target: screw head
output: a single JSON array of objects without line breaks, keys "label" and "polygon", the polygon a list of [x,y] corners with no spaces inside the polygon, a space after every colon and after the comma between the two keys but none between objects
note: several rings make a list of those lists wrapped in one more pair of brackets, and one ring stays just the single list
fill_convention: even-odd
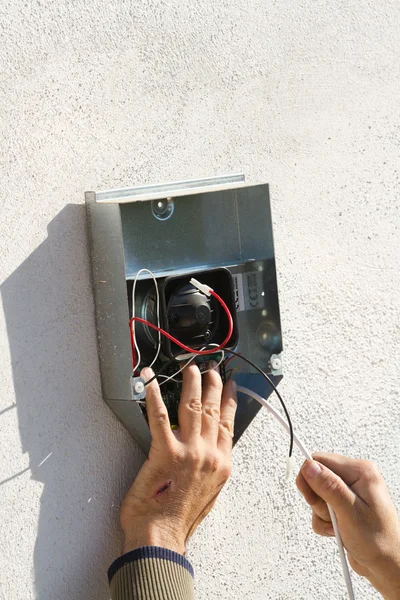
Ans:
[{"label": "screw head", "polygon": [[151,207],[153,216],[159,220],[166,220],[172,216],[174,209],[174,201],[170,198],[166,198],[156,201],[154,199],[151,203]]},{"label": "screw head", "polygon": [[144,392],[145,387],[144,383],[141,381],[137,381],[134,386],[134,390],[136,394],[140,394]]},{"label": "screw head", "polygon": [[282,366],[282,362],[280,358],[276,357],[274,357],[271,361],[271,366],[273,370],[280,370]]}]

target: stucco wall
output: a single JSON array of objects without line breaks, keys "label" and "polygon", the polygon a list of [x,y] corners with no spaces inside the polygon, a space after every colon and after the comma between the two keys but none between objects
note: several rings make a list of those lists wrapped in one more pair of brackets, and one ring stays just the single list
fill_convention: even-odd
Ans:
[{"label": "stucco wall", "polygon": [[[143,2],[88,0],[67,1],[3,0],[0,8],[2,68],[0,102],[1,166],[1,253],[2,301],[0,381],[0,599],[107,600],[106,568],[121,548],[117,522],[118,504],[143,457],[101,399],[83,201],[84,190],[243,171],[251,183],[270,182],[285,346],[285,378],[281,388],[291,409],[296,427],[311,447],[373,458],[380,464],[396,500],[400,501],[399,454],[400,253],[399,249],[400,193],[400,6],[397,0],[222,1],[150,0]],[[191,543],[190,556],[197,573],[197,598],[301,600],[345,598],[335,544],[312,535],[308,510],[293,485],[286,486],[282,480],[287,440],[267,415],[260,414],[234,451],[234,473],[217,506]],[[357,579],[357,598],[372,599],[377,596]]]}]

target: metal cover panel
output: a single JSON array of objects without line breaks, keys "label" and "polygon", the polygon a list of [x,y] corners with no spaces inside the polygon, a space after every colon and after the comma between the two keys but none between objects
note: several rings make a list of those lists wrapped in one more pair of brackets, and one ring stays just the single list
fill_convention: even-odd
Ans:
[{"label": "metal cover panel", "polygon": [[230,190],[225,190],[174,199],[174,212],[168,220],[162,221],[154,217],[150,202],[124,204],[120,206],[124,249],[126,278],[133,278],[144,265],[156,274],[222,266],[228,266],[254,259],[261,259],[273,257],[273,244],[268,185],[260,185]]}]

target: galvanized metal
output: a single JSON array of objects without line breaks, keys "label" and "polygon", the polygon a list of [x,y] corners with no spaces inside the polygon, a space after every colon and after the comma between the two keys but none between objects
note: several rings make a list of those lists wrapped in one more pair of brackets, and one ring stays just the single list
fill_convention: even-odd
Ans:
[{"label": "galvanized metal", "polygon": [[[243,174],[222,177],[120,189],[85,193],[89,228],[101,378],[104,398],[144,450],[148,451],[151,438],[142,410],[136,401],[139,395],[133,392],[127,281],[135,277],[140,268],[148,268],[158,277],[162,277],[224,266],[230,270],[234,281],[239,332],[239,345],[237,349],[271,374],[276,384],[281,377],[276,360],[282,352],[282,344],[269,192],[267,185],[245,186]],[[240,385],[250,387],[266,398],[271,391],[265,379],[255,373],[236,357],[229,366],[235,369],[234,375]],[[235,443],[260,408],[254,400],[240,400],[235,426]]]},{"label": "galvanized metal", "polygon": [[208,192],[217,191],[221,189],[225,189],[236,188],[240,185],[244,185],[246,177],[242,174],[229,174],[231,175],[218,176],[198,179],[179,181],[150,185],[138,186],[100,191],[96,193],[96,202],[116,203],[120,204],[129,202],[160,199],[159,198],[186,196],[200,193],[206,188]]}]

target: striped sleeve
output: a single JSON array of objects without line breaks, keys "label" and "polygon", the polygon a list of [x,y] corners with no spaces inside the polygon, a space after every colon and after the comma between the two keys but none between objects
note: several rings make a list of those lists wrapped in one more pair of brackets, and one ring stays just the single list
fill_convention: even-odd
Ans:
[{"label": "striped sleeve", "polygon": [[116,559],[109,569],[108,573],[111,595],[111,600],[194,600],[193,568],[187,559],[182,555],[164,548],[153,546],[146,546],[134,550],[123,555]]}]

